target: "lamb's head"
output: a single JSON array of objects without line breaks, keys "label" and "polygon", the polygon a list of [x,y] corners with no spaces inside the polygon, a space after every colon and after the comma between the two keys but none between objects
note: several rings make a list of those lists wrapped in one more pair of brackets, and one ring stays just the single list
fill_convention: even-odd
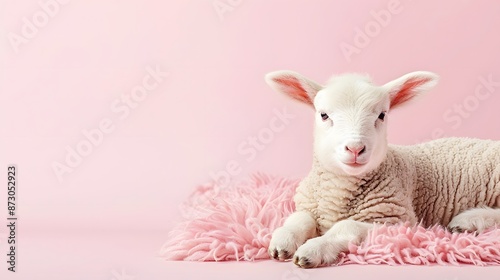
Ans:
[{"label": "lamb's head", "polygon": [[362,176],[378,167],[385,158],[387,150],[387,124],[389,111],[411,99],[415,96],[433,87],[437,82],[438,76],[432,73],[421,71],[407,74],[382,86],[374,85],[368,76],[353,74],[346,74],[332,77],[325,87],[294,72],[288,71],[278,71],[266,74],[266,81],[275,90],[311,106],[315,109],[315,129],[314,152],[317,159],[322,166],[329,171],[341,175]]}]

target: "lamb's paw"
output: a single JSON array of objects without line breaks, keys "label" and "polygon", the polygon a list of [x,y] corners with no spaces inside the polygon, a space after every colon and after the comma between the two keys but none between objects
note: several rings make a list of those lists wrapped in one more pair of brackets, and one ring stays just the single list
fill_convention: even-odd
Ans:
[{"label": "lamb's paw", "polygon": [[320,266],[324,266],[332,264],[337,261],[339,252],[332,243],[328,241],[323,237],[317,237],[307,241],[306,243],[299,247],[294,256],[293,261],[296,265],[302,268],[312,268]]},{"label": "lamb's paw", "polygon": [[298,247],[303,241],[299,240],[299,238],[293,234],[293,232],[284,227],[280,227],[273,232],[268,251],[269,254],[272,259],[283,261],[291,259]]},{"label": "lamb's paw", "polygon": [[448,228],[453,232],[475,232],[480,233],[500,223],[500,213],[499,209],[483,208],[476,208],[464,212],[454,217],[450,223],[448,224]]}]

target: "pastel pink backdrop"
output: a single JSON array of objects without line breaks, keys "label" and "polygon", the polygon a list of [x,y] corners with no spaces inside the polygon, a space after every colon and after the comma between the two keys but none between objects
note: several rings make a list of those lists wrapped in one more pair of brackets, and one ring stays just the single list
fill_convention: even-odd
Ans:
[{"label": "pastel pink backdrop", "polygon": [[[136,257],[156,252],[168,232],[180,219],[178,206],[197,185],[211,179],[210,174],[226,170],[228,164],[238,163],[231,180],[239,180],[256,171],[299,179],[306,174],[311,164],[312,110],[306,106],[289,100],[268,88],[263,78],[267,72],[283,69],[295,70],[320,82],[326,81],[331,74],[352,71],[369,73],[379,85],[410,71],[421,70],[433,71],[441,75],[440,86],[419,100],[390,114],[389,138],[392,143],[411,144],[440,135],[500,139],[499,119],[500,115],[500,40],[498,34],[500,2],[492,1],[291,1],[65,1],[56,14],[16,51],[8,39],[11,33],[21,34],[24,16],[30,19],[41,7],[38,1],[0,1],[0,142],[0,167],[15,163],[19,168],[18,212],[20,226],[18,236],[26,238],[55,233],[67,239],[74,233],[90,232],[99,241],[101,232],[123,233],[156,233],[155,238],[132,239],[137,249]],[[72,173],[65,173],[60,183],[52,168],[53,161],[64,163],[67,145],[73,148],[85,138],[81,131],[95,129],[104,118],[112,119],[115,127]],[[142,82],[147,67],[158,67],[170,74],[122,121],[109,107],[115,100]],[[271,138],[252,158],[238,150],[249,138],[265,134],[278,109],[295,117]],[[357,29],[371,32],[365,47],[357,43],[358,52],[347,58],[340,48],[347,43],[356,47]],[[473,96],[482,79],[489,78],[496,82],[486,98],[480,100]],[[385,24],[377,23],[374,15],[388,9],[388,3],[400,3]],[[44,250],[37,240],[21,247],[20,258],[31,250]],[[470,110],[457,119],[454,105],[464,103]],[[217,2],[233,7],[219,16],[213,5]],[[32,255],[23,265],[25,272],[38,258]],[[1,189],[0,209],[5,209],[5,191]],[[450,109],[455,122],[442,117]],[[0,219],[4,222],[6,213],[2,210]]]}]

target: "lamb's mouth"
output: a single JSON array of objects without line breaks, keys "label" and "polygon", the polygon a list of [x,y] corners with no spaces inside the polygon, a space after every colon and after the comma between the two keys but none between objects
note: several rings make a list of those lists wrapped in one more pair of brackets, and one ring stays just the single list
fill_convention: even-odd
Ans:
[{"label": "lamb's mouth", "polygon": [[343,163],[346,165],[353,168],[357,168],[365,165],[366,163],[353,162],[351,163]]}]

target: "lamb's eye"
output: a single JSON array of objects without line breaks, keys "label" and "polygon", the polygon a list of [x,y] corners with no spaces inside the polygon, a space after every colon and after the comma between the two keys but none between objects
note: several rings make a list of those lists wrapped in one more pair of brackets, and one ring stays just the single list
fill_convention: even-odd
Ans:
[{"label": "lamb's eye", "polygon": [[323,121],[326,121],[329,117],[326,113],[322,112],[320,114]]},{"label": "lamb's eye", "polygon": [[379,116],[378,115],[378,119],[381,119],[379,120],[384,121],[384,119],[386,115],[386,113],[385,112],[381,112]]}]

